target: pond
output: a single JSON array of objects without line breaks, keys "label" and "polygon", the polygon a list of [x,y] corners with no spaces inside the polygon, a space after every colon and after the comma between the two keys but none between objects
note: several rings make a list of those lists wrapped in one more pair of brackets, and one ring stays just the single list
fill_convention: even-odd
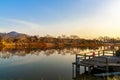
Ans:
[{"label": "pond", "polygon": [[91,51],[100,49],[102,48],[93,48],[95,49],[89,48],[65,48],[63,49],[47,49],[43,50],[37,49],[15,49],[1,50],[0,55],[0,80],[73,80],[72,77],[72,63],[75,62],[75,54],[90,51],[91,49]]}]

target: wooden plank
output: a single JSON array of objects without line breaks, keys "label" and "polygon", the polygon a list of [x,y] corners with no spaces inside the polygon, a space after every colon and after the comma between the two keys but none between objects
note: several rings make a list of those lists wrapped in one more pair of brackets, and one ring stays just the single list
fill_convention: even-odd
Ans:
[{"label": "wooden plank", "polygon": [[84,64],[82,63],[78,64],[76,62],[72,63],[72,64],[80,66],[84,66],[89,67],[92,66],[88,64]]},{"label": "wooden plank", "polygon": [[108,72],[110,73],[106,73],[94,74],[94,76],[109,76],[116,75],[120,75],[120,72]]},{"label": "wooden plank", "polygon": [[120,66],[120,64],[116,62],[119,61],[120,61],[120,58],[114,57],[107,57],[103,56],[101,57],[97,57],[90,59],[84,60],[83,59],[80,63],[88,65],[88,64],[92,66],[106,66],[107,65],[106,62],[107,64],[106,60],[107,58],[108,62],[108,66]]}]

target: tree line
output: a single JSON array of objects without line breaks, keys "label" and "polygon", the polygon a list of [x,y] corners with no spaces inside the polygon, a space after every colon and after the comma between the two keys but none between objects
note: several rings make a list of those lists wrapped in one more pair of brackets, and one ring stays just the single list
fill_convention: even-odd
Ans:
[{"label": "tree line", "polygon": [[57,48],[70,47],[74,47],[89,46],[101,46],[105,43],[118,43],[120,42],[120,38],[115,38],[117,39],[108,37],[104,36],[106,37],[101,37],[94,39],[86,39],[80,38],[77,36],[76,35],[72,35],[68,37],[64,35],[56,37],[53,37],[49,35],[43,37],[35,36],[21,35],[17,37],[11,37],[13,36],[5,38],[1,36],[0,37],[0,41],[1,47],[8,47],[12,48],[16,47],[20,48],[18,47],[31,48]]}]

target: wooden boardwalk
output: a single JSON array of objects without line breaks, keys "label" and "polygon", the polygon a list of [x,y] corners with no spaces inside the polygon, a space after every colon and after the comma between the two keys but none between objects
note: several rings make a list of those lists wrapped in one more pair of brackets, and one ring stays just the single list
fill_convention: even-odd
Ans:
[{"label": "wooden boardwalk", "polygon": [[102,67],[107,65],[110,66],[120,66],[120,58],[118,57],[104,56],[97,56],[99,57],[90,58],[92,59],[87,59],[80,61],[80,64],[83,65],[83,63],[86,67],[87,65],[94,66],[102,66]]},{"label": "wooden boardwalk", "polygon": [[[100,51],[90,52],[82,54],[76,54],[76,60],[73,64],[72,62],[73,68],[73,74],[74,72],[74,68],[76,72],[76,77],[79,73],[80,75],[80,66],[83,66],[85,71],[87,70],[89,74],[90,72],[91,74],[91,70],[94,68],[100,69],[103,70],[103,68],[106,72],[106,73],[110,71],[110,67],[111,68],[114,70],[115,67],[120,67],[120,57],[116,57],[115,54],[116,50],[102,50]],[[120,69],[119,70],[120,72]]]}]

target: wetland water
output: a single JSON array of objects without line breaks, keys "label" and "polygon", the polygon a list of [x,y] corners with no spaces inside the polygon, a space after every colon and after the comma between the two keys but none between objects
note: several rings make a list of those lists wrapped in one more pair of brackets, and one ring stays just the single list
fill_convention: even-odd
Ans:
[{"label": "wetland water", "polygon": [[[63,49],[50,49],[46,50],[32,49],[23,49],[17,50],[13,49],[5,50],[1,50],[0,55],[0,80],[73,80],[72,77],[72,63],[75,62],[75,54],[79,53],[80,52],[86,52],[91,50],[92,51],[93,51],[93,49],[92,49],[86,48],[68,48],[70,49],[65,48]],[[97,49],[99,48],[95,49],[94,50],[95,50],[99,50]],[[82,70],[81,71],[82,73]]]}]

